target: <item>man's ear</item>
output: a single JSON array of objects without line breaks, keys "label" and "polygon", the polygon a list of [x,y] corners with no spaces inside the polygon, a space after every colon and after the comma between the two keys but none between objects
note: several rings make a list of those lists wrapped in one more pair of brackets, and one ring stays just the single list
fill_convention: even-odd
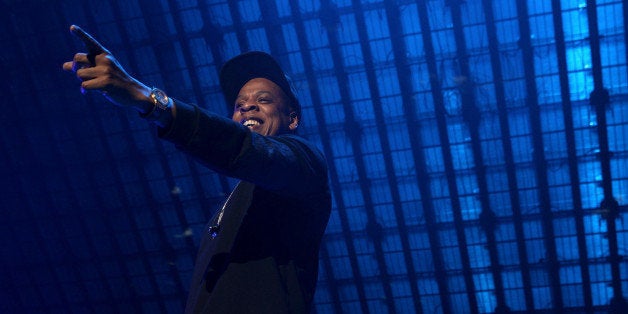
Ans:
[{"label": "man's ear", "polygon": [[289,129],[292,131],[296,130],[298,126],[299,122],[299,118],[296,112],[291,112],[289,116],[290,118],[290,119]]}]

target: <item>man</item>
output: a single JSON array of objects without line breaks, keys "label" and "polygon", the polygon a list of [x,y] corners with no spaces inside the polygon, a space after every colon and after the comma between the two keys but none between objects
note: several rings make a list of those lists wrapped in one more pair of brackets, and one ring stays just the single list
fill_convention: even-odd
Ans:
[{"label": "man", "polygon": [[81,82],[81,91],[99,91],[116,105],[137,109],[142,117],[157,125],[159,137],[172,142],[180,149],[219,173],[241,179],[229,198],[204,230],[186,306],[186,313],[309,313],[317,278],[318,250],[330,213],[331,203],[324,157],[314,146],[295,134],[301,115],[300,106],[282,70],[273,58],[262,52],[245,53],[229,60],[220,71],[220,83],[227,103],[234,107],[231,120],[168,97],[164,91],[149,87],[127,74],[109,51],[77,26],[71,26],[70,31],[85,43],[88,53],[76,53],[73,60],[63,64],[63,70],[74,71]]}]

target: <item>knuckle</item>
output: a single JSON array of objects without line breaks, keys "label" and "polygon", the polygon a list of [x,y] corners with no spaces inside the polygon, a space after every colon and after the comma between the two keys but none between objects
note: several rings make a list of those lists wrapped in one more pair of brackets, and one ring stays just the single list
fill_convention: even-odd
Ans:
[{"label": "knuckle", "polygon": [[107,54],[100,54],[96,56],[97,60],[102,63],[108,65],[112,63],[112,56]]}]

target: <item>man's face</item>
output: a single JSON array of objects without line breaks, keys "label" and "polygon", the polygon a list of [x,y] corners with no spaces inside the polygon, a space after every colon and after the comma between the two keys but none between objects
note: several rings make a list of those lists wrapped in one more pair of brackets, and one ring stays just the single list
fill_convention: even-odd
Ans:
[{"label": "man's face", "polygon": [[264,135],[275,135],[292,132],[298,126],[298,119],[294,113],[290,108],[285,94],[278,85],[268,79],[262,78],[254,78],[246,83],[241,89],[236,99],[232,120],[241,124],[247,127],[252,131]]}]

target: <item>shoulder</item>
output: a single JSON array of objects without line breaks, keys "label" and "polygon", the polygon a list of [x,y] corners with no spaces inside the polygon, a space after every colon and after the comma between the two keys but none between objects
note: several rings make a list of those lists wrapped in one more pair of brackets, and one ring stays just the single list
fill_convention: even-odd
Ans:
[{"label": "shoulder", "polygon": [[321,163],[326,164],[325,157],[323,153],[315,144],[300,136],[293,134],[281,134],[283,135],[274,136],[273,138],[289,147],[296,154],[300,156],[307,157],[313,161]]}]

